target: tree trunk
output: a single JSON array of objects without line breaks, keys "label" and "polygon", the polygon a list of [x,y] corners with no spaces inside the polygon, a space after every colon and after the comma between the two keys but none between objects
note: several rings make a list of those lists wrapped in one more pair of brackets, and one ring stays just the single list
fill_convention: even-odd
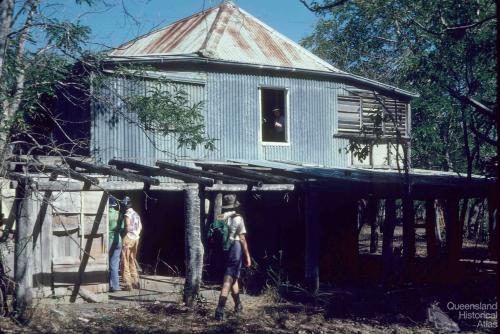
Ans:
[{"label": "tree trunk", "polygon": [[11,26],[13,14],[14,6],[14,0],[0,0],[0,80],[4,81],[3,80],[3,67],[5,62],[6,50],[8,46],[8,37],[11,31]]},{"label": "tree trunk", "polygon": [[192,306],[195,299],[199,293],[202,278],[203,264],[203,258],[204,250],[201,238],[201,225],[200,196],[198,187],[184,190],[185,206],[185,251],[186,273],[183,298],[184,301],[187,306]]}]

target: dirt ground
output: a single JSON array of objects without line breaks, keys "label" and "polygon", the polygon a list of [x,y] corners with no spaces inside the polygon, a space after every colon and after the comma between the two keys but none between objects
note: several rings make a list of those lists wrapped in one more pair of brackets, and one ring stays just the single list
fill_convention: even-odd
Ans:
[{"label": "dirt ground", "polygon": [[179,304],[158,302],[140,303],[133,303],[126,305],[108,303],[103,304],[54,305],[37,309],[30,324],[26,326],[20,326],[9,320],[3,320],[0,325],[0,332],[5,333],[163,333],[309,333],[433,333],[432,329],[407,318],[401,318],[395,323],[387,323],[382,319],[328,319],[323,312],[314,308],[292,303],[268,303],[263,297],[246,304],[245,312],[239,317],[228,311],[227,321],[218,322],[213,319],[214,304],[208,303],[199,304],[191,310]]},{"label": "dirt ground", "polygon": [[[370,334],[381,333],[444,333],[435,328],[428,320],[428,309],[430,305],[436,305],[456,322],[463,333],[495,333],[495,328],[488,328],[492,323],[479,324],[479,320],[461,319],[459,311],[450,309],[449,305],[468,305],[476,303],[496,303],[495,287],[496,275],[493,269],[480,269],[476,260],[464,280],[451,285],[447,282],[431,285],[423,282],[386,287],[377,284],[357,283],[322,285],[319,293],[314,299],[295,286],[282,287],[279,292],[276,288],[270,288],[256,295],[243,294],[244,312],[237,316],[232,312],[233,302],[228,300],[226,321],[216,322],[213,317],[218,294],[216,286],[204,286],[201,293],[202,297],[192,309],[181,304],[182,278],[165,278],[142,276],[141,291],[110,293],[106,303],[86,303],[66,304],[56,301],[47,305],[37,305],[29,323],[22,325],[9,318],[0,318],[0,333],[300,333],[346,333]],[[364,229],[360,235],[360,253],[366,255],[368,251],[369,230]],[[421,231],[417,231],[417,254],[421,257],[425,256],[425,239]],[[468,250],[477,258],[485,247],[464,243],[464,256]],[[362,267],[371,266],[372,256],[363,257]],[[401,233],[397,228],[395,246],[400,241]],[[495,311],[487,311],[491,315]]]},{"label": "dirt ground", "polygon": [[[0,333],[301,333],[369,333],[440,333],[427,320],[427,306],[430,300],[441,294],[433,290],[412,287],[390,290],[378,288],[336,288],[325,286],[315,300],[302,299],[300,302],[292,300],[299,299],[299,294],[292,290],[282,293],[288,300],[278,299],[276,290],[269,290],[258,296],[243,295],[244,313],[238,316],[232,311],[233,303],[229,300],[226,309],[227,320],[221,322],[215,321],[213,315],[216,304],[216,293],[206,289],[202,295],[208,297],[200,299],[191,310],[180,303],[180,292],[171,292],[169,298],[154,301],[135,298],[134,293],[122,292],[116,299],[111,295],[107,303],[89,303],[38,305],[29,323],[23,326],[10,319],[1,319],[0,324]],[[494,333],[493,329],[478,327],[475,321],[457,321],[464,333]],[[451,296],[441,291],[442,300],[446,301]],[[445,309],[446,302],[439,302],[440,309]],[[456,320],[457,314],[450,314]]]}]

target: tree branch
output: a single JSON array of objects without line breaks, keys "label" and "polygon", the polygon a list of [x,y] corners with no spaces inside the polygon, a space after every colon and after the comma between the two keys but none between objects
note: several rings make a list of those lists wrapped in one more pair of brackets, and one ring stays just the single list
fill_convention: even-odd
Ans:
[{"label": "tree branch", "polygon": [[348,0],[338,0],[332,3],[320,6],[316,1],[314,1],[310,4],[308,4],[306,0],[299,0],[306,8],[312,12],[318,12],[331,9],[342,5],[348,2]]}]

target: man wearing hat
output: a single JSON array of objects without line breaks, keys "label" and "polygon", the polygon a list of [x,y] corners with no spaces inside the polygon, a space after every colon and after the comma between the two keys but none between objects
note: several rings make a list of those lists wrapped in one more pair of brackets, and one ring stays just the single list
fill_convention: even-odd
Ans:
[{"label": "man wearing hat", "polygon": [[243,308],[240,300],[238,280],[240,276],[240,272],[244,255],[245,267],[251,267],[251,259],[245,235],[246,230],[243,217],[237,213],[237,209],[240,205],[235,194],[228,194],[223,196],[222,205],[222,214],[217,218],[224,220],[228,227],[229,237],[231,244],[229,249],[226,253],[226,264],[223,282],[215,315],[216,320],[224,320],[224,310],[230,289],[235,306],[235,313],[241,312]]},{"label": "man wearing hat", "polygon": [[120,211],[119,205],[117,199],[113,196],[109,196],[109,211],[108,215],[109,229],[109,252],[110,274],[109,288],[110,292],[120,291],[119,278],[119,268],[121,252],[121,237],[122,221],[123,217]]},{"label": "man wearing hat", "polygon": [[122,241],[123,282],[125,287],[123,289],[129,291],[135,288],[140,288],[139,283],[139,277],[136,265],[136,259],[140,235],[142,228],[141,220],[139,215],[132,207],[131,199],[126,195],[122,202],[126,210],[124,215],[125,223],[125,228],[126,234]]}]

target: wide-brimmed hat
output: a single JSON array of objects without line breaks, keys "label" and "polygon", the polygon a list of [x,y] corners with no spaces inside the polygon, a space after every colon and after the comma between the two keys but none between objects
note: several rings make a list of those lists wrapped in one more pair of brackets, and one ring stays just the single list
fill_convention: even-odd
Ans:
[{"label": "wide-brimmed hat", "polygon": [[131,206],[131,201],[130,197],[126,196],[122,199],[121,204],[126,208],[130,208]]},{"label": "wide-brimmed hat", "polygon": [[227,209],[236,208],[240,206],[240,202],[237,200],[237,196],[234,194],[226,194],[228,195],[224,195],[222,199],[222,209]]},{"label": "wide-brimmed hat", "polygon": [[109,195],[109,206],[112,207],[117,207],[118,205],[118,201],[115,197],[111,195],[110,197]]}]

